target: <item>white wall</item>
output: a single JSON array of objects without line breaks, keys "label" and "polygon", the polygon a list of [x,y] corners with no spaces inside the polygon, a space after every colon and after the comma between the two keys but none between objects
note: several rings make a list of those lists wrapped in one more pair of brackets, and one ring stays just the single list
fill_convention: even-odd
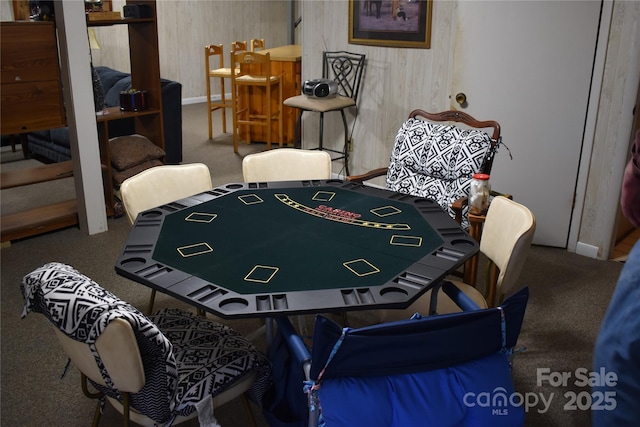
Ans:
[{"label": "white wall", "polygon": [[5,21],[13,20],[13,9],[12,2],[9,0],[1,0],[0,3],[0,20]]}]

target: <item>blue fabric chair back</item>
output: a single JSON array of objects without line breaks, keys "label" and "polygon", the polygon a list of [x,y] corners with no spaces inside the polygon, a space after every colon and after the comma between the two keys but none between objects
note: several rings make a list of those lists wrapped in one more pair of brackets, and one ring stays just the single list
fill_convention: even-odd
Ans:
[{"label": "blue fabric chair back", "polygon": [[438,426],[518,426],[524,424],[524,412],[512,383],[509,358],[519,334],[528,298],[528,288],[524,288],[496,308],[420,318],[377,325],[356,329],[343,329],[322,315],[316,318],[312,351],[311,376],[319,384],[318,395],[324,421],[330,427],[360,425],[385,427]]}]

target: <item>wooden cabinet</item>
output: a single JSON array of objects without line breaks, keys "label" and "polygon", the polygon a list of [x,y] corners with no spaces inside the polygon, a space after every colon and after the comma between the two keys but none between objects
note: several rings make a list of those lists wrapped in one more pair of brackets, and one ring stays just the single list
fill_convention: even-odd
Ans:
[{"label": "wooden cabinet", "polygon": [[[288,45],[259,51],[258,53],[270,52],[271,70],[272,75],[282,75],[282,101],[290,97],[301,94],[301,46],[297,45]],[[298,116],[298,110],[283,105],[283,135],[284,143],[293,146],[294,142],[296,121]],[[254,126],[250,128],[252,141],[266,141],[267,137],[267,130],[263,127]],[[265,96],[257,90],[251,101],[251,105],[261,107],[262,111],[257,110],[252,113],[256,114],[260,114],[264,112]],[[272,123],[272,135],[278,135],[277,123]],[[272,94],[273,109],[277,108],[277,96]]]},{"label": "wooden cabinet", "polygon": [[128,4],[146,5],[150,8],[151,18],[132,18],[104,19],[87,21],[87,27],[122,25],[128,25],[132,88],[146,91],[145,99],[148,109],[138,112],[130,112],[120,111],[117,107],[108,109],[106,114],[97,115],[98,130],[107,214],[111,216],[114,212],[114,204],[110,149],[108,141],[109,137],[107,124],[109,121],[130,118],[134,119],[135,133],[145,136],[157,146],[164,149],[165,145],[162,112],[161,81],[159,60],[156,11],[156,1],[128,0]]},{"label": "wooden cabinet", "polygon": [[66,126],[61,86],[55,22],[39,22],[21,21],[19,22],[2,22],[0,26],[1,47],[0,52],[0,94],[1,100],[0,123],[2,135],[15,134]]}]

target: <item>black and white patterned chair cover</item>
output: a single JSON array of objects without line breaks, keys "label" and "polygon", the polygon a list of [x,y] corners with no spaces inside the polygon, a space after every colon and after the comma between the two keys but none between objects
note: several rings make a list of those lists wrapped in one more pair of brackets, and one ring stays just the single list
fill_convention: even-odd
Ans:
[{"label": "black and white patterned chair cover", "polygon": [[[95,348],[95,341],[114,318],[126,319],[132,326],[142,357],[146,382],[142,390],[131,395],[131,406],[160,424],[170,424],[177,415],[186,416],[196,410],[196,404],[226,390],[254,370],[258,370],[258,378],[248,396],[259,404],[270,377],[270,361],[248,341],[232,329],[226,326],[178,309],[166,309],[148,318],[131,305],[123,301],[71,267],[60,263],[49,263],[24,276],[21,286],[25,303],[23,317],[32,311],[44,314],[50,322],[71,338],[89,345],[107,385],[112,384]],[[117,390],[94,383],[95,387],[109,396],[120,399],[120,394]]]},{"label": "black and white patterned chair cover", "polygon": [[[387,187],[391,190],[434,200],[455,219],[455,213],[451,207],[453,201],[469,195],[470,182],[474,173],[479,171],[491,148],[491,137],[485,132],[477,129],[471,130],[445,124],[428,122],[417,118],[409,118],[398,131],[391,157],[386,179]],[[468,230],[469,224],[467,216],[468,208],[466,205],[463,209],[462,227]]]}]

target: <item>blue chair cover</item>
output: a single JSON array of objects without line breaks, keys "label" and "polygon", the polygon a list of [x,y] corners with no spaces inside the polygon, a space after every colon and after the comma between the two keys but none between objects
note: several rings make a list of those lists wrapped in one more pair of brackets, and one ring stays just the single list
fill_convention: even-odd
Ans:
[{"label": "blue chair cover", "polygon": [[521,426],[524,422],[524,411],[511,379],[509,357],[519,334],[528,298],[528,289],[525,288],[507,300],[498,308],[427,317],[388,323],[356,329],[342,328],[322,315],[316,317],[312,350],[311,378],[315,380],[323,420],[327,427],[347,426],[388,427],[436,426]]}]

